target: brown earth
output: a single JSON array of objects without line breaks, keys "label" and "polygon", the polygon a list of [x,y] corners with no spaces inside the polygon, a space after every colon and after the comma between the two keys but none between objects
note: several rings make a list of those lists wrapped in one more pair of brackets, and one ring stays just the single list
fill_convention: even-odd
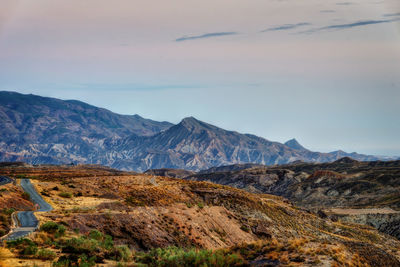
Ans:
[{"label": "brown earth", "polygon": [[[237,252],[249,262],[260,263],[272,262],[276,265],[303,265],[374,266],[379,262],[384,266],[400,266],[400,241],[379,232],[372,227],[324,219],[313,213],[297,208],[281,197],[264,194],[255,194],[230,187],[204,182],[199,182],[137,174],[117,172],[101,169],[97,170],[92,166],[85,170],[84,166],[78,167],[64,167],[59,170],[51,169],[48,173],[43,169],[25,168],[22,173],[29,178],[33,175],[37,178],[32,181],[37,189],[54,208],[53,212],[36,214],[41,222],[54,221],[67,226],[69,233],[78,232],[85,235],[93,228],[112,236],[117,244],[127,244],[135,251],[146,251],[152,248],[170,246],[221,249]],[[13,170],[8,170],[12,176]]]}]

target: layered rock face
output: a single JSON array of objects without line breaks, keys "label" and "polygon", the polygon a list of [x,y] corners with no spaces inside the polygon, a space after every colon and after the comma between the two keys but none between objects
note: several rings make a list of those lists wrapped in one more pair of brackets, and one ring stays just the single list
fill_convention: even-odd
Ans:
[{"label": "layered rock face", "polygon": [[[265,166],[251,166],[237,170],[238,166],[232,166],[230,171],[228,166],[224,167],[222,172],[203,172],[185,177],[185,179],[200,181],[207,181],[232,186],[256,193],[268,193],[286,197],[301,207],[318,212],[327,216],[349,222],[360,223],[372,226],[386,233],[399,238],[400,213],[400,161],[391,161],[359,162],[349,158],[343,158],[332,163],[313,164],[309,163],[298,163],[280,166],[269,167]],[[346,209],[353,209],[350,213]]]}]

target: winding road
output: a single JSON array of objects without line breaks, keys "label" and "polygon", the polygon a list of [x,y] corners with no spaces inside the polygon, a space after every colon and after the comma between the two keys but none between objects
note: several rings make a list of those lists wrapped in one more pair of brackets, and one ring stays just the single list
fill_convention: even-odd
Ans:
[{"label": "winding road", "polygon": [[[17,213],[19,224],[17,228],[13,229],[11,233],[4,239],[8,240],[14,240],[26,236],[34,231],[38,228],[39,222],[35,215],[33,211],[22,211]],[[39,209],[36,211],[43,212],[47,212],[53,209],[50,204],[44,201],[44,199],[37,193],[29,179],[22,179],[20,185],[24,191],[30,194],[31,200],[34,203],[39,205]]]}]

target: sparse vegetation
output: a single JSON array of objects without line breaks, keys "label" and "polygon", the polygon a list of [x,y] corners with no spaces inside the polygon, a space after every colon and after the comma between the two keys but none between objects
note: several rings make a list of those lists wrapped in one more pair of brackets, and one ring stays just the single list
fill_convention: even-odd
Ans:
[{"label": "sparse vegetation", "polygon": [[14,251],[19,255],[22,257],[25,257],[34,256],[38,250],[37,244],[31,240],[26,238],[22,238],[12,241],[7,241],[7,247]]},{"label": "sparse vegetation", "polygon": [[204,207],[204,203],[202,202],[198,202],[197,204],[198,208],[203,209]]},{"label": "sparse vegetation", "polygon": [[241,257],[236,254],[232,254],[221,250],[214,251],[202,249],[186,249],[175,247],[170,247],[166,248],[160,248],[154,249],[147,253],[137,253],[135,256],[135,262],[149,266],[159,266],[178,267],[185,266],[189,267],[194,266],[218,266],[222,267],[227,266],[243,266],[245,262]]},{"label": "sparse vegetation", "polygon": [[[375,266],[395,266],[395,256],[400,248],[399,242],[381,234],[370,227],[366,227],[329,220],[295,207],[281,197],[259,194],[253,194],[241,190],[206,182],[196,182],[170,178],[157,178],[157,187],[147,183],[149,177],[141,174],[117,177],[109,176],[93,176],[89,179],[75,178],[64,169],[65,177],[55,178],[42,172],[45,182],[38,182],[34,185],[41,191],[48,192],[52,195],[67,191],[71,194],[72,199],[52,199],[55,210],[40,217],[48,221],[41,224],[40,231],[33,235],[33,244],[24,243],[18,246],[10,247],[18,258],[38,258],[48,261],[55,261],[52,266],[93,266],[104,263],[125,266],[200,266],[205,263],[209,266],[246,266],[258,263],[269,263],[284,266],[308,264],[315,265],[323,263],[341,266],[361,266],[366,263]],[[128,244],[133,247],[140,247],[144,252],[132,252],[128,246],[120,246],[116,244]],[[14,210],[2,209],[1,214],[7,219]],[[82,192],[84,197],[76,199],[78,192]],[[222,249],[207,250],[212,247],[222,247]],[[82,171],[79,177],[86,177]],[[16,190],[16,194],[20,197],[20,191]],[[58,192],[52,191],[57,186]]]},{"label": "sparse vegetation", "polygon": [[51,221],[45,223],[40,226],[40,230],[48,233],[53,234],[57,237],[63,236],[64,235],[66,230],[65,226],[61,225]]},{"label": "sparse vegetation", "polygon": [[57,256],[55,252],[48,249],[39,249],[36,254],[37,257],[42,260],[53,260]]}]

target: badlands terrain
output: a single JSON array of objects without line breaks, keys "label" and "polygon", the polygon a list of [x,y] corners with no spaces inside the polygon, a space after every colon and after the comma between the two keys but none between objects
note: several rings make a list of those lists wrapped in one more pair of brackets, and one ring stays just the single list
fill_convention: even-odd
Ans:
[{"label": "badlands terrain", "polygon": [[[273,266],[400,266],[400,241],[393,235],[387,234],[366,223],[341,218],[336,215],[341,212],[350,217],[356,208],[367,208],[361,203],[360,207],[341,208],[339,212],[329,194],[323,193],[326,188],[316,190],[327,199],[320,202],[323,208],[314,209],[312,189],[321,183],[328,187],[326,180],[336,185],[332,179],[356,179],[348,169],[346,176],[341,168],[333,169],[329,172],[325,168],[315,175],[321,166],[309,167],[284,166],[292,173],[292,177],[287,175],[286,180],[295,179],[300,183],[315,181],[303,187],[307,196],[304,203],[288,196],[295,204],[284,197],[265,193],[266,183],[257,182],[254,177],[263,173],[262,181],[282,179],[277,168],[264,168],[262,173],[260,167],[238,170],[241,179],[253,181],[253,185],[241,189],[204,181],[192,181],[197,174],[187,179],[183,179],[121,171],[96,165],[62,166],[33,166],[22,164],[4,164],[0,169],[0,175],[12,178],[13,182],[0,186],[1,191],[0,202],[2,207],[1,234],[16,230],[10,217],[13,212],[36,209],[19,185],[22,179],[29,179],[36,190],[53,209],[48,212],[34,212],[39,222],[38,229],[22,239],[3,241],[4,246],[0,250],[0,265],[5,266],[203,266]],[[389,211],[397,209],[397,202],[390,198],[386,203],[377,198],[376,209]],[[217,169],[207,177],[220,176]],[[359,197],[370,196],[367,192],[360,191]],[[332,187],[338,194],[342,194],[340,187]],[[302,169],[302,177],[297,177],[298,168]],[[184,172],[170,172],[176,176]],[[296,183],[288,183],[289,188]]]}]

